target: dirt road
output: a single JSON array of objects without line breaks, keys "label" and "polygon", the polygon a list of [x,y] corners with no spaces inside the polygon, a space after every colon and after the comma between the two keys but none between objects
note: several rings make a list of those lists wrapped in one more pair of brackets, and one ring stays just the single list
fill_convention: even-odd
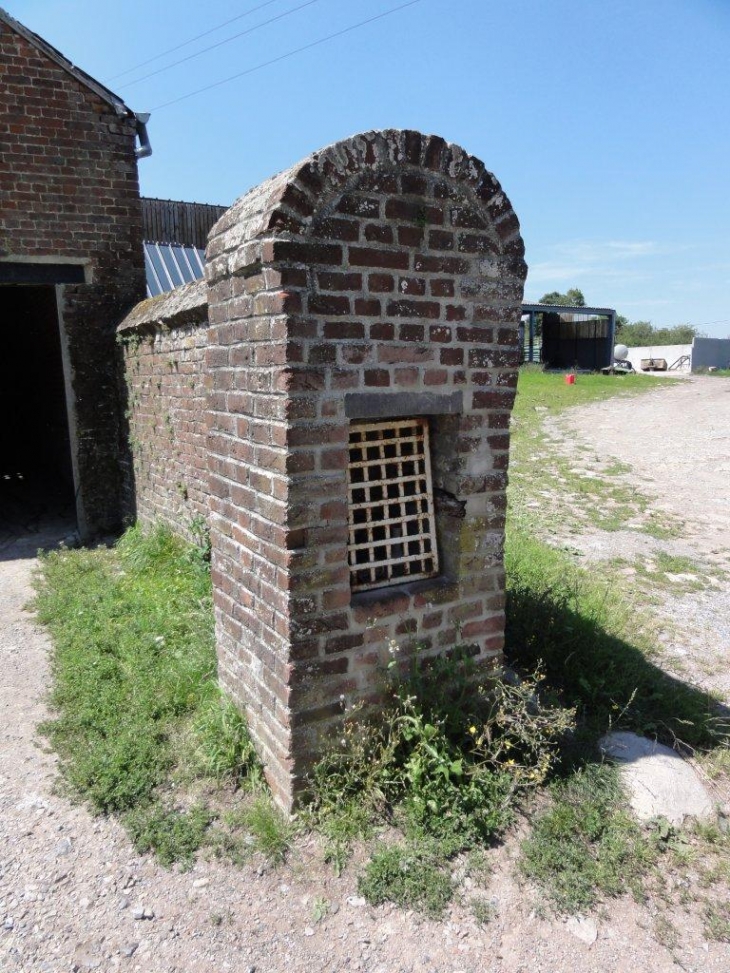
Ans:
[{"label": "dirt road", "polygon": [[648,510],[655,525],[666,528],[662,537],[638,529],[603,531],[585,525],[577,535],[570,535],[570,543],[591,562],[624,561],[627,585],[644,577],[644,593],[651,596],[660,637],[676,670],[691,681],[717,692],[730,702],[730,383],[729,379],[698,376],[661,384],[655,391],[635,397],[609,399],[563,413],[548,424],[553,443],[567,456],[578,457],[589,475],[592,457],[616,461],[629,467],[613,480],[650,499]]},{"label": "dirt road", "polygon": [[569,429],[578,439],[630,465],[636,473],[638,486],[656,497],[657,508],[666,511],[685,523],[682,538],[696,546],[698,551],[730,567],[730,379],[697,376],[690,379],[674,381],[670,385],[635,399],[614,399],[596,404],[570,414]]}]

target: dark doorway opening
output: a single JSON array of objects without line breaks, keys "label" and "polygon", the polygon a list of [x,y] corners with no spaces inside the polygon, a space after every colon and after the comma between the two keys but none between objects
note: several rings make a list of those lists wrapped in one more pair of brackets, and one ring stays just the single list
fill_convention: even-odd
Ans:
[{"label": "dark doorway opening", "polygon": [[0,286],[0,337],[3,365],[0,392],[0,549],[25,533],[37,535],[39,547],[76,529],[76,514],[73,471],[61,340],[55,286]]}]

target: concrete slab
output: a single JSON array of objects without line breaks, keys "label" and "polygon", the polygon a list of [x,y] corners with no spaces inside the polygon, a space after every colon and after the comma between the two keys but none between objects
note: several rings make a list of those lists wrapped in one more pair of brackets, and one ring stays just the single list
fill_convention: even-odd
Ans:
[{"label": "concrete slab", "polygon": [[664,745],[629,732],[615,732],[605,735],[600,742],[601,751],[620,766],[622,778],[630,797],[631,806],[640,821],[664,816],[671,824],[681,825],[688,816],[701,820],[709,820],[717,815],[711,796],[690,765],[677,753]]}]

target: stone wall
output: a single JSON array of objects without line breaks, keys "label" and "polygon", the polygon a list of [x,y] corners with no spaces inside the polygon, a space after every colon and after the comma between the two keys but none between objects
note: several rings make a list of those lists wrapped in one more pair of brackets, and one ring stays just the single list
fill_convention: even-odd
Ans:
[{"label": "stone wall", "polygon": [[207,341],[207,302],[204,282],[197,282],[139,304],[119,327],[120,342],[123,349],[126,384],[130,451],[133,462],[127,478],[128,493],[126,500],[128,514],[149,525],[162,521],[188,537],[198,538],[201,524],[208,524],[208,502],[206,423],[205,352]]},{"label": "stone wall", "polygon": [[127,108],[117,108],[3,19],[0,23],[0,260],[6,261],[75,262],[86,267],[86,282],[63,286],[60,301],[62,328],[67,342],[76,425],[75,446],[80,522],[88,534],[110,530],[120,522],[120,447],[122,442],[114,327],[125,312],[145,295],[141,209],[135,153],[136,122]]}]

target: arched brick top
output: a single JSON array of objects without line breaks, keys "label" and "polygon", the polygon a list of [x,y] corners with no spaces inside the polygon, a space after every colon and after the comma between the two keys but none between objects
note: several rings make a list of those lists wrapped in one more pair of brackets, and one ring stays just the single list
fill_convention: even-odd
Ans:
[{"label": "arched brick top", "polygon": [[[227,691],[245,707],[275,793],[287,808],[304,772],[342,716],[343,703],[373,705],[389,644],[436,654],[465,643],[484,667],[498,663],[504,632],[504,574],[502,561],[510,412],[516,387],[521,306],[526,268],[518,221],[496,178],[478,160],[440,138],[405,130],[358,135],[321,151],[249,192],[222,216],[210,234],[206,269],[209,310],[205,366],[210,519],[220,678]],[[395,464],[383,463],[387,504],[368,523],[380,552],[374,563],[438,552],[438,563],[427,557],[410,585],[410,565],[383,587],[358,591],[352,573],[364,541],[349,512],[371,506],[349,482],[350,438],[365,422],[368,436],[417,416],[428,430],[431,486],[421,476],[417,507],[408,491],[418,478],[407,447]],[[406,485],[399,501],[392,492],[397,478]],[[423,518],[425,501],[434,514],[428,529]]]},{"label": "arched brick top", "polygon": [[361,185],[363,177],[391,171],[433,174],[452,187],[455,199],[461,197],[483,216],[484,228],[493,231],[497,253],[503,259],[499,275],[523,283],[527,272],[519,223],[510,202],[496,178],[481,161],[458,146],[439,137],[408,130],[383,130],[357,135],[322,149],[285,171],[265,181],[241,197],[214,226],[209,237],[206,274],[210,285],[253,264],[270,262],[274,253],[263,249],[263,243],[277,239],[304,240],[309,238],[314,221],[326,211],[329,203],[352,188]]}]

